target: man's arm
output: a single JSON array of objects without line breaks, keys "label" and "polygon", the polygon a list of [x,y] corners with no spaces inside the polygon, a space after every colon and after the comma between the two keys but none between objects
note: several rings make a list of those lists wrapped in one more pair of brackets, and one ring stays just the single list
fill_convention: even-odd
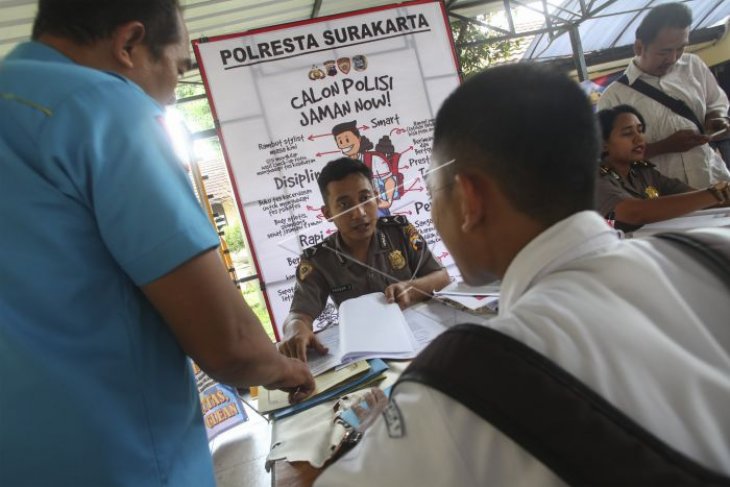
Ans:
[{"label": "man's arm", "polygon": [[641,225],[673,218],[698,210],[721,204],[727,204],[730,200],[730,194],[726,181],[712,186],[716,190],[697,190],[685,193],[650,199],[626,198],[615,206],[615,217],[617,221],[633,225]]},{"label": "man's arm", "polygon": [[391,303],[397,302],[402,309],[430,298],[434,290],[439,290],[446,286],[450,281],[447,270],[443,268],[426,275],[412,280],[399,282],[389,285],[384,291],[387,301]]},{"label": "man's arm", "polygon": [[688,129],[684,129],[676,132],[664,139],[651,143],[647,143],[645,154],[645,158],[649,159],[659,155],[671,153],[680,153],[688,151],[698,146],[708,143],[711,140],[709,136],[701,134],[694,130]]},{"label": "man's arm", "polygon": [[323,355],[328,352],[328,348],[323,345],[317,338],[313,331],[313,324],[314,318],[305,313],[294,312],[290,312],[283,324],[284,337],[279,346],[279,351],[283,354],[289,357],[294,357],[304,362],[307,361],[306,353],[308,348],[312,347],[319,353]]},{"label": "man's arm", "polygon": [[305,364],[279,354],[258,320],[228,277],[215,250],[209,250],[189,260],[169,273],[142,287],[144,293],[166,322],[186,353],[209,375],[220,382],[241,388],[254,385],[300,391],[293,400],[304,398],[314,389],[314,381]]}]

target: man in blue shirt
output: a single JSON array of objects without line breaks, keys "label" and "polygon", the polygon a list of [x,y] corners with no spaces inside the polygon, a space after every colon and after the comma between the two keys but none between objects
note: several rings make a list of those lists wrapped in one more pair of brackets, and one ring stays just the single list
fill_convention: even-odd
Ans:
[{"label": "man in blue shirt", "polygon": [[310,392],[315,384],[304,364],[279,354],[231,282],[217,255],[218,238],[198,204],[163,127],[161,105],[173,100],[178,76],[189,68],[188,39],[177,0],[40,0],[32,42],[19,45],[0,65],[0,265],[0,478],[4,485],[215,485],[198,398],[186,355],[216,380],[239,387],[259,384],[294,391],[293,401]]}]

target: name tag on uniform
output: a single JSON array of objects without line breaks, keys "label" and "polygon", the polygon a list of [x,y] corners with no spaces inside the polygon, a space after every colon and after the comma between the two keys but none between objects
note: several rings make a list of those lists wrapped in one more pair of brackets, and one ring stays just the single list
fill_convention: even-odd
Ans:
[{"label": "name tag on uniform", "polygon": [[352,285],[350,284],[344,284],[346,285],[342,285],[335,287],[331,288],[331,293],[334,294],[340,293],[352,290]]}]

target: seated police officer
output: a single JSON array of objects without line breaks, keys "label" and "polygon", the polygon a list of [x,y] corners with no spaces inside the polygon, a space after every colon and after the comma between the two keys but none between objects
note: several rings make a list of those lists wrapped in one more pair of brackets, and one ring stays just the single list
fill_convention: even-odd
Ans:
[{"label": "seated police officer", "polygon": [[347,158],[339,158],[326,164],[317,180],[324,203],[322,210],[324,216],[335,224],[338,230],[319,244],[304,250],[297,269],[297,281],[290,312],[284,323],[284,336],[279,350],[286,355],[306,361],[307,348],[312,347],[322,354],[328,351],[313,334],[313,321],[324,310],[328,296],[338,305],[345,300],[374,292],[384,292],[389,302],[396,302],[403,308],[428,298],[434,290],[439,290],[449,282],[448,274],[436,260],[415,228],[402,216],[377,217],[377,196],[372,183],[372,172],[362,162]]}]

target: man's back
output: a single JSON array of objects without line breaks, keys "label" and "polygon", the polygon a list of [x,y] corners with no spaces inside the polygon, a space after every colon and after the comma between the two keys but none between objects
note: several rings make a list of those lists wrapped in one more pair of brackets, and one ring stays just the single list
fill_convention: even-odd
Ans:
[{"label": "man's back", "polygon": [[[503,279],[499,316],[488,325],[520,341],[552,360],[666,443],[713,470],[730,474],[730,417],[725,410],[730,397],[730,329],[726,328],[730,304],[727,290],[714,275],[679,250],[663,242],[652,245],[645,241],[620,241],[597,215],[585,211],[556,224],[527,245],[515,258]],[[367,433],[379,437],[336,463],[331,472],[324,472],[321,485],[365,485],[356,481],[343,481],[349,469],[363,472],[372,484],[399,478],[423,479],[424,485],[438,485],[439,480],[461,479],[464,485],[554,485],[562,483],[536,459],[473,412],[436,391],[414,383],[404,383],[394,398],[406,434],[401,438],[388,436],[392,422],[382,421]],[[429,457],[442,459],[427,468],[417,445],[429,443]],[[428,440],[430,434],[443,439],[437,444]]]},{"label": "man's back", "polygon": [[3,161],[3,176],[0,180],[0,260],[2,292],[0,299],[0,359],[3,389],[0,399],[0,474],[10,485],[29,484],[83,485],[116,483],[134,485],[196,483],[212,483],[212,471],[196,392],[184,353],[139,288],[201,252],[215,246],[217,242],[165,137],[159,108],[137,86],[120,77],[77,66],[52,49],[30,42],[9,55],[0,70],[0,151]]}]

